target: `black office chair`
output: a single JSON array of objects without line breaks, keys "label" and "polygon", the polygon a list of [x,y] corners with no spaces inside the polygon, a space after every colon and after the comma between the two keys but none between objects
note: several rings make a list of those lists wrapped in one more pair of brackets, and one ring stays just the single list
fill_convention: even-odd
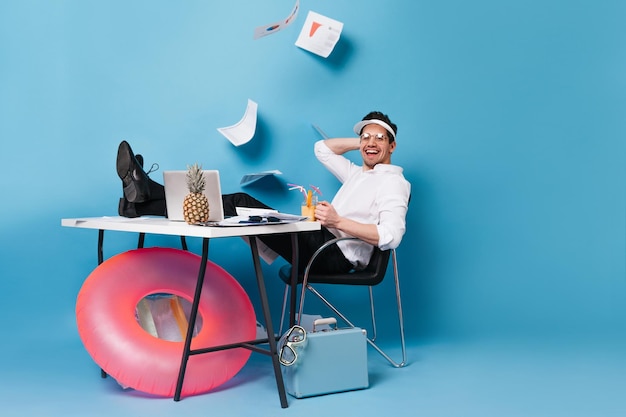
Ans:
[{"label": "black office chair", "polygon": [[[372,324],[372,335],[367,339],[369,344],[393,366],[397,368],[405,366],[407,362],[403,318],[396,253],[395,249],[383,251],[375,247],[368,266],[362,271],[353,271],[343,274],[319,274],[310,272],[312,265],[326,248],[342,240],[358,240],[351,237],[339,237],[327,242],[315,252],[309,261],[303,273],[298,274],[298,284],[302,285],[300,297],[300,304],[297,319],[298,324],[302,316],[306,289],[315,295],[350,327],[356,327],[349,319],[334,306],[315,288],[310,284],[356,285],[369,287],[370,309]],[[394,278],[399,324],[402,359],[399,363],[390,358],[375,342],[376,338],[376,322],[373,295],[373,286],[380,284],[385,276],[390,256],[393,264]],[[294,298],[296,288],[291,288],[291,277],[292,270],[291,265],[284,265],[279,272],[279,276],[286,284],[283,300],[283,305],[280,325],[281,333],[285,315],[288,295],[290,287]],[[291,306],[296,305],[294,299]]]}]

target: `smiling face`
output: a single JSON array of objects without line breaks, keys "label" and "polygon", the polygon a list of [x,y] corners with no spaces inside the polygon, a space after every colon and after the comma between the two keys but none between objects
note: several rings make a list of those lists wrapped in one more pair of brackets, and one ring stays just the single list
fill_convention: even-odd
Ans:
[{"label": "smiling face", "polygon": [[364,169],[373,169],[375,165],[380,163],[387,164],[391,164],[391,155],[396,146],[396,142],[394,141],[390,143],[388,132],[384,127],[376,124],[369,124],[362,128],[361,134],[360,149],[364,165]]}]

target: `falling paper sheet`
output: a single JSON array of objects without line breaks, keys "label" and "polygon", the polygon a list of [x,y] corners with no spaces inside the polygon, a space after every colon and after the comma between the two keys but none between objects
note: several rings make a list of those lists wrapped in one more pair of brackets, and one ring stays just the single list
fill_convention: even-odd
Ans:
[{"label": "falling paper sheet", "polygon": [[245,186],[268,176],[277,175],[281,175],[282,173],[281,171],[277,170],[272,170],[268,171],[263,171],[263,172],[247,174],[243,176],[240,182],[240,185]]},{"label": "falling paper sheet", "polygon": [[248,104],[243,118],[236,124],[228,127],[218,128],[217,130],[228,139],[237,147],[250,141],[255,134],[257,118],[257,110],[258,106],[256,102],[248,99]]},{"label": "falling paper sheet", "polygon": [[314,124],[312,124],[312,126],[319,134],[323,139],[329,139],[329,137],[318,125]]},{"label": "falling paper sheet", "polygon": [[268,35],[275,33],[284,28],[290,25],[296,19],[299,9],[299,0],[297,0],[292,11],[287,18],[281,21],[275,22],[268,25],[262,26],[255,28],[254,33],[254,38],[255,40]]},{"label": "falling paper sheet", "polygon": [[295,45],[301,48],[326,58],[330,55],[340,37],[341,32],[343,28],[343,23],[329,18],[309,10],[309,12],[303,27]]}]

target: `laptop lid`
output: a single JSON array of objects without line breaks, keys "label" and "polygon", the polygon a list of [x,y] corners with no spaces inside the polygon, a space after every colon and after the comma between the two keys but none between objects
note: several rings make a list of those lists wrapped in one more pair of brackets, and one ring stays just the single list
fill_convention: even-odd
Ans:
[{"label": "laptop lid", "polygon": [[[163,171],[163,175],[167,213],[167,218],[172,221],[184,221],[183,208],[183,202],[185,197],[189,192],[186,181],[187,170],[181,170],[179,171]],[[209,204],[209,221],[220,221],[224,220],[224,214],[219,174],[217,170],[202,170],[206,185],[204,193],[208,200]]]}]

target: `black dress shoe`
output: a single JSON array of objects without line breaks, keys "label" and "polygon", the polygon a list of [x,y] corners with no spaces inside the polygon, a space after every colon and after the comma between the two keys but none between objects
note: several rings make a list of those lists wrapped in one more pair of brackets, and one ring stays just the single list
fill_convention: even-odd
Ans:
[{"label": "black dress shoe", "polygon": [[126,141],[122,141],[118,148],[116,167],[118,176],[122,180],[124,197],[131,203],[141,203],[150,199],[150,179],[143,169],[141,164],[135,156],[130,146]]},{"label": "black dress shoe", "polygon": [[[161,200],[165,199],[164,186],[156,182],[149,177],[149,190],[150,200]],[[144,166],[144,160],[142,154],[136,154],[135,157],[139,164],[143,168]],[[149,176],[152,171],[159,169],[158,164],[153,163],[151,168],[146,174]],[[153,212],[149,214],[154,214]]]},{"label": "black dress shoe", "polygon": [[[118,209],[119,215],[130,218],[134,218],[146,215],[159,216],[167,216],[164,186],[156,182],[149,178],[149,189],[150,199],[140,203],[131,203],[124,197],[120,198]],[[142,154],[136,154],[135,157],[139,165],[143,168],[144,164],[144,160]],[[154,164],[150,171],[146,173],[148,176],[154,167]]]}]

